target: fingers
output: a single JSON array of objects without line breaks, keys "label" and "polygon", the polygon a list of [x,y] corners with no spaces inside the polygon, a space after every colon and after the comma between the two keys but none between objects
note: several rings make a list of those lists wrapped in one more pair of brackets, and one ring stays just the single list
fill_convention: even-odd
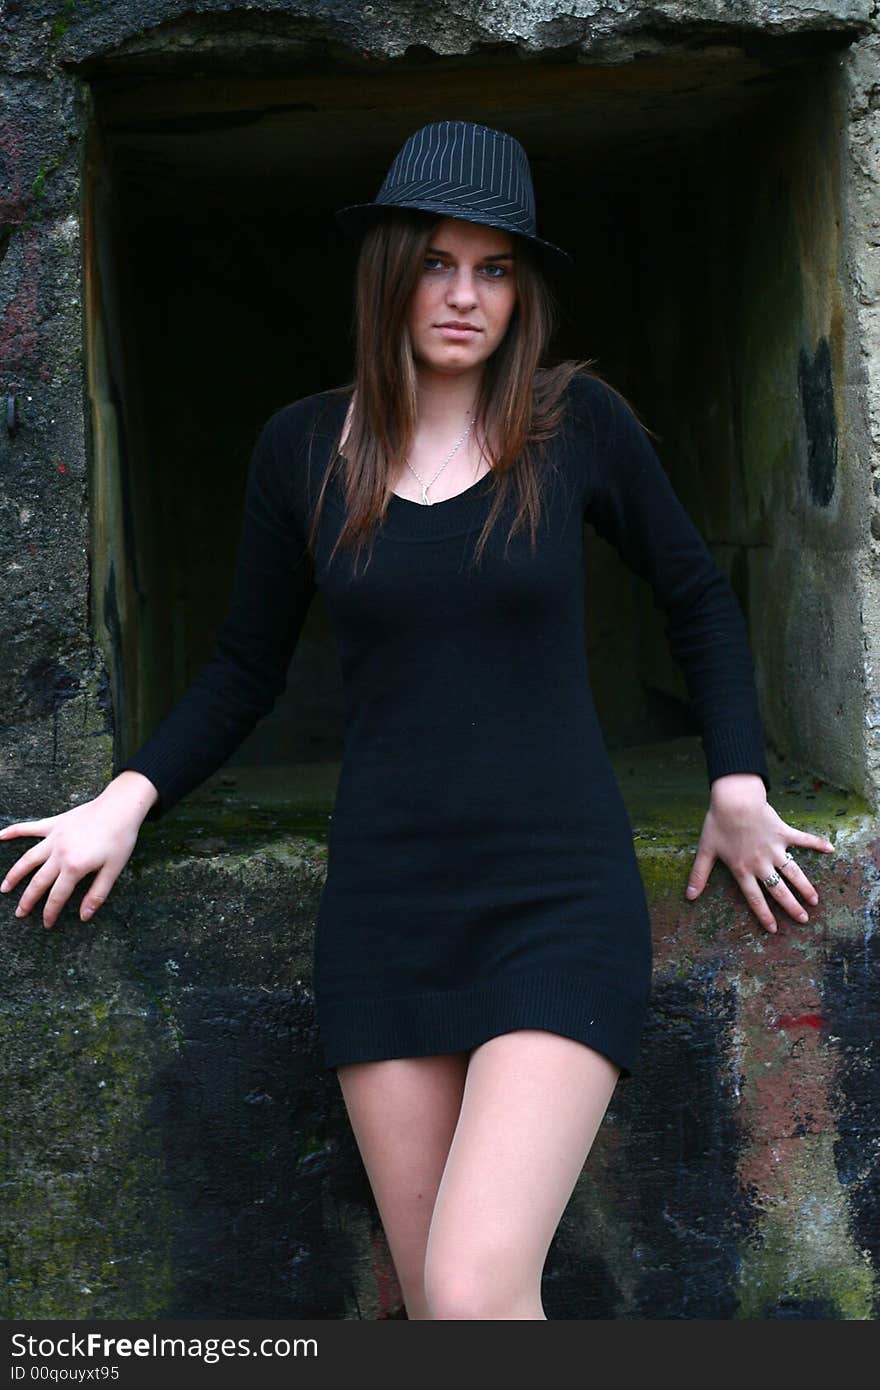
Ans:
[{"label": "fingers", "polygon": [[[793,857],[786,862],[779,861],[774,867],[811,905],[816,905],[819,900],[817,890],[801,867]],[[824,837],[805,832],[783,823],[783,827],[786,844],[783,859],[789,854],[788,845],[801,845],[824,852],[835,852],[835,846],[831,841]],[[797,913],[798,920],[807,921],[807,916]],[[789,906],[783,899],[784,905]]]},{"label": "fingers", "polygon": [[9,870],[0,885],[0,891],[5,892],[11,891],[22,878],[34,867],[45,862],[49,852],[45,843],[34,846],[19,858]]},{"label": "fingers", "polygon": [[[761,886],[771,895],[790,916],[801,923],[806,923],[809,919],[808,914],[801,903],[796,899],[783,878],[779,877],[778,883],[770,885],[762,882]],[[779,874],[779,870],[771,866],[763,877],[772,877],[773,873]]]},{"label": "fingers", "polygon": [[[778,924],[764,894],[769,894],[792,919],[800,923],[809,922],[809,915],[803,904],[795,895],[794,889],[813,907],[819,902],[819,895],[813,884],[788,850],[788,845],[798,845],[828,853],[836,850],[830,839],[789,826],[774,814],[774,828],[782,834],[783,842],[777,849],[769,848],[774,860],[753,868],[745,868],[745,861],[752,858],[755,846],[747,846],[753,853],[729,853],[738,838],[736,825],[733,835],[727,834],[721,856],[708,848],[716,836],[705,832],[697,853],[686,891],[686,897],[691,900],[699,896],[705,886],[716,858],[722,857],[739,885],[751,910],[766,930],[776,932]],[[775,883],[765,883],[766,879],[775,877]]]},{"label": "fingers", "polygon": [[[809,914],[790,890],[782,876],[777,883],[771,885],[759,880],[753,873],[745,872],[735,875],[750,907],[767,931],[776,931],[777,923],[765,897],[765,892],[770,894],[793,919],[802,923],[809,921]],[[785,866],[784,871],[812,905],[818,904],[818,893],[800,868],[793,860]],[[761,874],[761,879],[772,877],[773,873],[782,874],[782,867],[768,866],[766,874]]]},{"label": "fingers", "polygon": [[798,863],[793,859],[786,863],[779,865],[777,870],[780,874],[784,874],[786,878],[801,895],[814,906],[818,903],[818,893]]},{"label": "fingers", "polygon": [[700,846],[697,851],[688,882],[686,896],[690,899],[695,899],[704,888],[707,882],[716,859],[716,854],[708,849]]},{"label": "fingers", "polygon": [[[34,874],[23,894],[15,911],[15,917],[20,918],[26,916],[34,905],[48,888],[55,882],[57,876],[59,883],[64,876],[58,874],[57,867],[49,862]],[[75,880],[68,878],[64,899],[66,901]],[[52,924],[44,917],[44,922],[47,926]]]},{"label": "fingers", "polygon": [[[83,875],[83,870],[58,870],[57,865],[50,860],[32,879],[23,893],[15,912],[17,918],[25,918],[50,885],[50,891],[43,910],[43,922],[46,927],[53,927],[73,890]],[[106,900],[119,872],[119,868],[104,864],[96,875],[81,904],[80,919],[87,922]],[[38,860],[25,865],[27,855],[15,865],[16,881]],[[10,887],[14,886],[10,870]]]},{"label": "fingers", "polygon": [[812,834],[783,823],[784,827],[785,838],[789,844],[795,844],[826,852],[834,852],[835,847],[832,841],[826,837]]},{"label": "fingers", "polygon": [[118,875],[116,871],[105,865],[96,876],[81,904],[80,913],[81,920],[88,920],[93,914],[105,901]]},{"label": "fingers", "polygon": [[745,873],[736,877],[748,904],[761,924],[767,930],[774,933],[777,931],[777,923],[768,905],[762,888],[753,874]]},{"label": "fingers", "polygon": [[0,830],[0,839],[6,837],[11,838],[22,835],[39,836],[45,835],[57,817],[49,817],[40,820],[16,823],[11,824]]},{"label": "fingers", "polygon": [[54,925],[62,909],[68,900],[73,889],[78,880],[78,876],[70,872],[62,872],[57,877],[48,896],[43,912],[43,922],[45,927],[50,928]]},{"label": "fingers", "polygon": [[[48,889],[43,912],[44,926],[51,927],[57,921],[75,886],[87,875],[97,872],[91,886],[85,891],[80,907],[80,920],[88,921],[106,899],[112,886],[128,859],[136,836],[130,834],[128,826],[108,828],[105,816],[91,809],[93,802],[61,815],[5,827],[1,833],[10,838],[14,833],[40,834],[44,838],[21,856],[9,870],[0,887],[0,891],[9,892],[32,870],[37,869],[22,894],[14,915],[24,919]],[[64,832],[48,833],[60,823]]]}]

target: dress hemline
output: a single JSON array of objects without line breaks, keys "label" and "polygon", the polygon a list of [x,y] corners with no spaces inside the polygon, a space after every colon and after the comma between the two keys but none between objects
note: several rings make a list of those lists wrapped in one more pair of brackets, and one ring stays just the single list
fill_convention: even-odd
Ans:
[{"label": "dress hemline", "polygon": [[499,976],[468,989],[418,993],[394,997],[373,996],[318,1003],[318,1018],[325,1070],[347,1063],[423,1056],[470,1050],[493,1037],[520,1028],[544,1029],[580,1041],[609,1057],[621,1070],[620,1081],[631,1077],[636,1066],[648,999],[630,997],[601,985],[591,978],[569,974],[524,970]]}]

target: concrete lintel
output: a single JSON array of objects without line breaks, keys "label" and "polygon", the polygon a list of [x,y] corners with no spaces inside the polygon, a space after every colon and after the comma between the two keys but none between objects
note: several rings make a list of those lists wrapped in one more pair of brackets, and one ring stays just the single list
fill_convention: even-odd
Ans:
[{"label": "concrete lintel", "polygon": [[[463,0],[454,9],[427,7],[418,0],[397,4],[349,4],[336,0],[273,0],[243,8],[233,0],[151,1],[135,5],[124,0],[98,11],[62,8],[46,1],[28,9],[28,19],[10,23],[14,69],[44,68],[48,58],[64,66],[86,66],[110,57],[115,64],[156,52],[186,60],[210,55],[213,62],[221,61],[224,53],[240,62],[243,38],[253,59],[260,39],[268,51],[282,39],[344,44],[366,59],[399,57],[412,48],[437,54],[462,55],[479,46],[513,44],[529,52],[575,46],[594,57],[617,63],[636,56],[652,38],[663,46],[686,29],[689,43],[759,35],[782,38],[839,33],[856,39],[877,25],[872,0],[830,0],[822,5],[793,0],[783,3],[753,0],[659,0],[652,4],[574,0],[564,7],[542,0],[525,5],[509,0]],[[33,10],[43,10],[42,23]]]}]

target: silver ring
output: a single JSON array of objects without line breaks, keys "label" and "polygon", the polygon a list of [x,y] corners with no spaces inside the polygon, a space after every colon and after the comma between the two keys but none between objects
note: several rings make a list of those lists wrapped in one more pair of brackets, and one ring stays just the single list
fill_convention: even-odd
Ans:
[{"label": "silver ring", "polygon": [[766,887],[770,887],[774,886],[780,882],[780,876],[774,868],[773,873],[769,876],[760,880]]},{"label": "silver ring", "polygon": [[788,863],[795,863],[794,859],[790,852],[788,853],[780,868],[784,868]]}]

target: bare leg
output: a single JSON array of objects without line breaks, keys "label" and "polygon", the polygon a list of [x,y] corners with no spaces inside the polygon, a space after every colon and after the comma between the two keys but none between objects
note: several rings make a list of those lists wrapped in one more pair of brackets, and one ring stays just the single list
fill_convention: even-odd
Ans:
[{"label": "bare leg", "polygon": [[425,1057],[339,1065],[336,1069],[346,1108],[381,1218],[409,1318],[413,1320],[429,1318],[424,1291],[425,1248],[434,1202],[461,1105],[468,1053],[462,1052]]},{"label": "bare leg", "polygon": [[431,1319],[542,1319],[541,1278],[550,1243],[590,1150],[621,1071],[608,1057],[580,1042],[545,1030],[519,1029],[494,1037],[474,1050],[469,1061],[460,1115],[438,1190],[427,1241],[425,1287]]}]

